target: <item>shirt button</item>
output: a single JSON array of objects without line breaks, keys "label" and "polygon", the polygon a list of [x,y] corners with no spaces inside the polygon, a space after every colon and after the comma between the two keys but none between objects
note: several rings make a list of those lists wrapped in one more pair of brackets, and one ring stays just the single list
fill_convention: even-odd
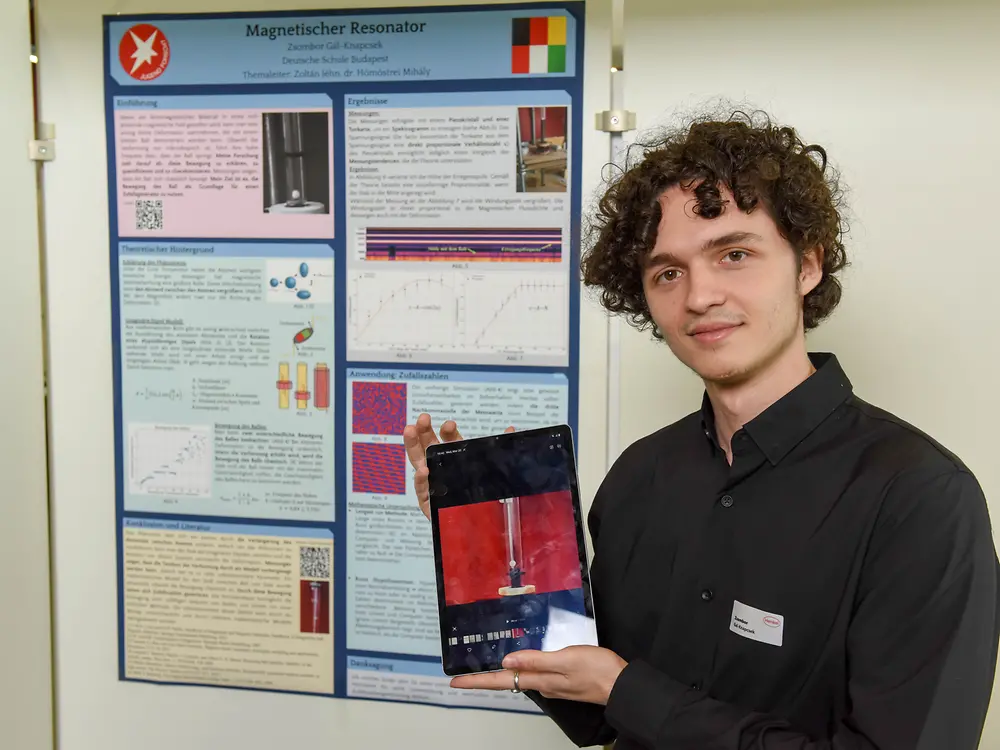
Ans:
[{"label": "shirt button", "polygon": [[701,592],[701,597],[703,601],[708,602],[712,600],[714,595],[710,589],[706,589]]},{"label": "shirt button", "polygon": [[722,496],[721,501],[721,505],[726,508],[732,507],[734,501],[731,495],[726,495]]},{"label": "shirt button", "polygon": [[699,691],[701,688],[699,683],[696,682],[691,684],[690,688],[695,691]]}]

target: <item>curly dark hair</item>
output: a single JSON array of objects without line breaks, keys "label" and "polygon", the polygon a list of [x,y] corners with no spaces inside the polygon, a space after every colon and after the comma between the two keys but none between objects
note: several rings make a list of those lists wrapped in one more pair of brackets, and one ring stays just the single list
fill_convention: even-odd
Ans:
[{"label": "curly dark hair", "polygon": [[[739,209],[747,213],[762,205],[801,259],[806,250],[820,245],[823,249],[822,280],[803,299],[804,327],[809,331],[829,316],[840,302],[842,288],[836,274],[848,264],[842,237],[847,227],[839,207],[843,194],[836,175],[827,163],[827,153],[820,145],[805,145],[793,128],[774,124],[766,113],[736,111],[723,118],[701,117],[631,147],[624,167],[603,193],[588,226],[589,247],[582,257],[583,284],[601,289],[600,302],[611,313],[624,314],[630,324],[640,330],[652,327],[655,338],[663,338],[652,322],[643,290],[642,275],[644,262],[653,247],[661,217],[659,198],[670,187],[694,188],[696,214],[709,219],[719,216],[726,207],[719,186],[729,188]],[[636,164],[628,165],[636,148],[643,156]]]}]

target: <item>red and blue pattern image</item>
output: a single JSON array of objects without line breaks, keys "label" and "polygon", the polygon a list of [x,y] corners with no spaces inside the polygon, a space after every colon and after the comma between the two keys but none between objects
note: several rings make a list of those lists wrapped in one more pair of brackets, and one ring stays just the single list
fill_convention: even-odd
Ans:
[{"label": "red and blue pattern image", "polygon": [[406,383],[356,382],[353,384],[352,403],[353,423],[352,432],[357,435],[401,435],[407,422]]},{"label": "red and blue pattern image", "polygon": [[352,446],[352,488],[354,492],[389,495],[404,495],[406,490],[406,462],[405,449],[402,444],[362,443],[355,442]]}]

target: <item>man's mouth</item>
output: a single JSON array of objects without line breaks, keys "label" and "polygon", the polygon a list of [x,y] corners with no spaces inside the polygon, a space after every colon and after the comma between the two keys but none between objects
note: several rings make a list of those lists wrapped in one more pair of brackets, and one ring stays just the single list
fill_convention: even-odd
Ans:
[{"label": "man's mouth", "polygon": [[699,325],[694,327],[689,334],[691,336],[698,341],[704,343],[714,343],[723,340],[739,327],[739,323],[721,323],[708,323]]}]

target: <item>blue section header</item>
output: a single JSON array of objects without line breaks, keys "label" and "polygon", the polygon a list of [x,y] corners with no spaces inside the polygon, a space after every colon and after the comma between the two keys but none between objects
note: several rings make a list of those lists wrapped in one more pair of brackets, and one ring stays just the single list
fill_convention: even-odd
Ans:
[{"label": "blue section header", "polygon": [[[156,45],[167,44],[167,64],[158,76],[146,82],[133,77],[120,59],[131,60],[135,45],[128,37],[121,52],[120,44],[136,23],[132,21],[109,22],[109,69],[114,80],[123,86],[242,84],[294,84],[328,82],[411,81],[494,79],[564,78],[576,76],[576,20],[566,10],[542,6],[510,10],[501,7],[474,11],[443,11],[431,8],[390,13],[331,11],[290,15],[189,19],[141,20],[157,29]],[[516,74],[512,72],[513,18],[566,17],[565,72]],[[148,43],[149,31],[144,26],[138,41]],[[152,46],[162,53],[164,47]]]},{"label": "blue section header", "polygon": [[328,95],[315,93],[307,94],[241,95],[205,96],[175,96],[161,97],[139,96],[119,96],[114,98],[114,110],[135,109],[181,110],[192,109],[206,110],[219,109],[287,109],[300,111],[305,109],[322,108],[327,109],[332,107],[332,101]]},{"label": "blue section header", "polygon": [[445,677],[441,663],[423,662],[383,658],[379,658],[356,656],[347,656],[347,666],[349,670],[387,672],[411,675],[437,677]]},{"label": "blue section header", "polygon": [[393,370],[385,369],[370,370],[362,369],[350,369],[347,373],[348,379],[354,380],[394,382],[399,381],[502,383],[509,384],[535,384],[555,386],[565,386],[569,381],[564,373],[524,373],[489,371],[476,372],[468,371]]},{"label": "blue section header", "polygon": [[123,528],[133,528],[159,530],[254,536],[269,536],[293,539],[297,538],[316,539],[333,539],[333,530],[318,528],[263,526],[244,524],[207,523],[194,521],[174,521],[125,518],[123,522]]},{"label": "blue section header", "polygon": [[120,242],[119,247],[119,255],[193,256],[238,257],[307,257],[332,258],[335,252],[331,246],[323,244],[268,244],[224,243],[212,244],[190,243],[152,243]]},{"label": "blue section header", "polygon": [[543,91],[523,90],[521,91],[466,92],[422,94],[352,94],[345,97],[345,109],[398,108],[429,107],[498,106],[550,106],[571,105],[571,96],[566,91]]}]

